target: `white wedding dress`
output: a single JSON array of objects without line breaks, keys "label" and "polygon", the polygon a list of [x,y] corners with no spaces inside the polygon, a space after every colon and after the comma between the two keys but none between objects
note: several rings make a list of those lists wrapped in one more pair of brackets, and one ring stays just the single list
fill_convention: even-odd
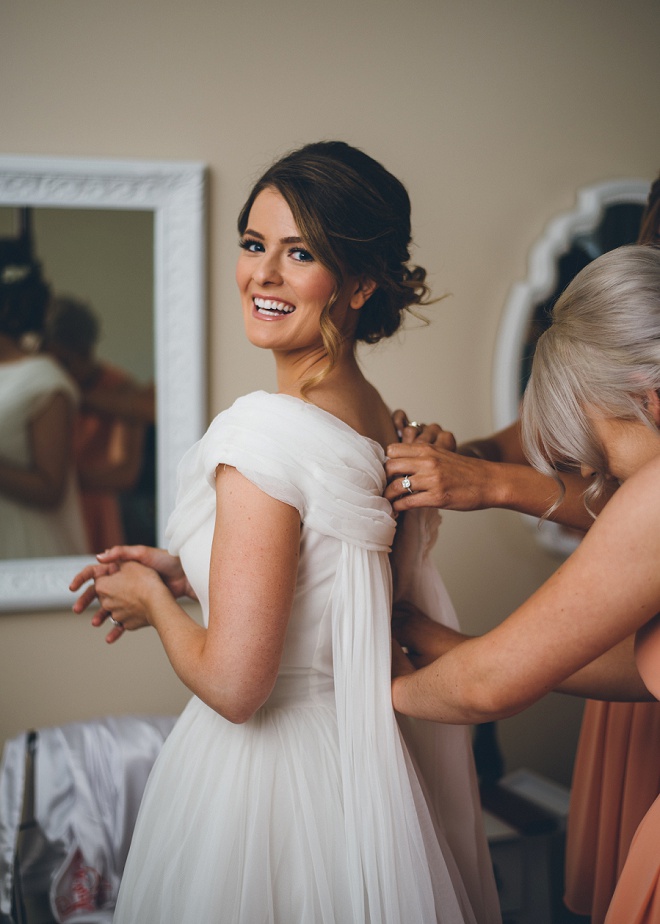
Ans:
[{"label": "white wedding dress", "polygon": [[[80,395],[72,380],[51,357],[36,355],[13,361],[0,363],[0,461],[21,468],[29,468],[31,464],[30,424],[33,419],[40,414],[57,393],[65,394],[77,407]],[[0,560],[83,554],[88,551],[85,535],[75,469],[72,461],[67,472],[64,495],[57,507],[48,509],[27,504],[0,492]]]},{"label": "white wedding dress", "polygon": [[[501,916],[482,824],[467,728],[396,721],[390,697],[390,627],[392,588],[389,553],[397,525],[382,494],[385,482],[383,449],[322,409],[293,397],[256,392],[241,399],[214,420],[203,439],[186,454],[179,469],[179,497],[168,527],[171,551],[179,555],[207,617],[209,565],[215,506],[214,476],[218,464],[232,465],[268,494],[299,509],[302,527],[297,587],[278,679],[268,702],[245,724],[234,725],[193,697],[161,751],[148,782],[120,890],[114,924],[460,924],[492,924]],[[397,591],[455,625],[450,602],[427,556],[438,519],[434,511],[407,517],[396,551]]]}]

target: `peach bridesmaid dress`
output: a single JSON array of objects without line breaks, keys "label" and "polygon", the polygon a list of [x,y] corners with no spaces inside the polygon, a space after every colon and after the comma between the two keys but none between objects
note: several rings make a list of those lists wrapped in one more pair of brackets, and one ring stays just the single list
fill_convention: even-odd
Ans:
[{"label": "peach bridesmaid dress", "polygon": [[[566,848],[566,882],[565,903],[574,913],[591,916],[591,924],[603,924],[618,880],[627,857],[631,842],[641,821],[660,792],[660,703],[617,703],[588,700],[586,704],[574,769]],[[660,847],[660,832],[657,836]]]},{"label": "peach bridesmaid dress", "polygon": [[[578,787],[572,795],[567,856],[567,905],[578,913],[591,913],[594,924],[660,924],[660,710],[659,703],[589,703],[579,749],[576,773]],[[659,614],[637,633],[636,656],[641,676],[652,694],[660,698],[660,618]],[[590,781],[592,789],[590,793],[584,789]],[[614,894],[607,911],[607,904],[613,890]]]},{"label": "peach bridesmaid dress", "polygon": [[[635,833],[606,918],[606,924],[660,924],[660,796],[657,796]],[[660,613],[637,633],[636,646],[636,659],[640,674],[650,692],[660,699]],[[652,762],[657,770],[658,736],[647,742],[646,762]]]}]

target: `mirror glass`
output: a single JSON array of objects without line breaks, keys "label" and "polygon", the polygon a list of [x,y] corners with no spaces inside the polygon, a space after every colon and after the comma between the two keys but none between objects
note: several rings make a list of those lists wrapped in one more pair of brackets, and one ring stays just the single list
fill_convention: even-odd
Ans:
[{"label": "mirror glass", "polygon": [[[8,158],[0,157],[0,239],[15,236],[19,215],[28,215],[33,252],[58,306],[46,335],[62,342],[64,320],[57,328],[55,319],[73,311],[66,328],[75,339],[86,328],[88,311],[93,314],[95,373],[101,384],[130,382],[150,398],[151,419],[125,419],[106,442],[117,459],[120,446],[132,445],[139,467],[115,494],[114,524],[128,541],[164,544],[164,527],[174,503],[176,467],[185,450],[200,437],[206,424],[204,332],[205,325],[204,166],[197,164],[157,162]],[[12,612],[71,605],[68,582],[88,556],[74,556],[65,548],[61,556],[45,558],[4,558],[0,563],[0,608]],[[89,431],[89,419],[79,417],[79,472],[95,488],[99,478],[99,430]],[[49,345],[54,360],[75,379],[84,394],[85,369],[53,340]],[[85,547],[93,552],[104,537],[98,533]],[[101,513],[88,509],[88,522],[101,522]],[[92,382],[90,395],[103,390]]]},{"label": "mirror glass", "polygon": [[[616,247],[636,241],[651,182],[643,179],[624,178],[582,188],[578,193],[575,209],[553,218],[530,250],[527,279],[514,284],[509,292],[497,338],[493,370],[493,416],[496,430],[506,428],[518,418],[519,406],[530,371],[536,341],[550,323],[550,312],[557,298],[577,273],[597,256]],[[572,552],[580,538],[575,534],[549,521],[538,522],[535,518],[523,516],[533,527],[540,544],[549,551],[564,556]]]},{"label": "mirror glass", "polygon": [[[33,344],[34,351],[51,355],[72,378],[83,399],[100,393],[100,401],[111,401],[119,391],[122,404],[130,400],[128,388],[136,385],[140,395],[151,392],[154,381],[153,260],[154,216],[152,211],[42,208],[18,209],[0,206],[0,239],[15,241],[23,223],[29,224],[30,250],[51,290],[52,306],[47,316],[46,336]],[[86,550],[94,553],[119,542],[156,544],[155,460],[155,421],[118,416],[103,411],[81,409],[74,442],[77,472],[81,496]],[[0,519],[0,560],[39,555],[39,542],[27,543],[11,532],[11,518]],[[28,400],[24,397],[15,395],[12,401]],[[15,379],[25,376],[18,368]],[[79,550],[62,548],[63,553]]]}]

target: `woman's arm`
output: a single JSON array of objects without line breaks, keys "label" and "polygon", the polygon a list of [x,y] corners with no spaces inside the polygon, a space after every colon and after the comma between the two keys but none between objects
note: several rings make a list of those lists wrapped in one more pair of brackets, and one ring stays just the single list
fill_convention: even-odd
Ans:
[{"label": "woman's arm", "polygon": [[655,460],[623,484],[575,552],[543,586],[509,618],[484,636],[464,640],[432,663],[411,675],[396,677],[393,682],[393,701],[396,709],[406,714],[458,724],[493,720],[515,714],[561,684],[634,633],[660,609],[660,569],[656,568],[660,549],[660,498],[657,491],[660,460]]},{"label": "woman's arm", "polygon": [[300,536],[299,513],[293,508],[270,497],[230,467],[218,467],[216,482],[217,507],[209,581],[210,605],[208,631],[186,614],[154,571],[134,562],[120,564],[118,573],[96,579],[96,591],[102,606],[129,631],[148,623],[156,628],[175,672],[190,690],[230,721],[240,723],[250,718],[269,696],[277,676],[296,583]]},{"label": "woman's arm", "polygon": [[[553,478],[539,473],[526,462],[521,446],[519,422],[489,437],[463,444],[454,453],[448,447],[447,433],[443,431],[444,443],[398,443],[388,447],[386,469],[389,483],[385,495],[397,511],[418,507],[434,507],[464,511],[498,507],[542,517],[558,497],[558,486]],[[566,526],[581,530],[588,530],[594,520],[584,506],[583,493],[590,482],[573,473],[562,474],[566,492],[561,504],[549,517]],[[410,494],[401,487],[401,477],[410,476],[414,494]],[[613,485],[607,495],[594,505],[596,513],[602,508],[614,489]]]},{"label": "woman's arm", "polygon": [[110,389],[99,387],[86,390],[82,396],[83,407],[90,410],[108,414],[144,424],[154,424],[156,419],[156,392],[154,382],[143,385],[128,381]]},{"label": "woman's arm", "polygon": [[557,687],[557,691],[586,698],[621,702],[654,701],[655,697],[648,691],[639,674],[634,655],[634,636],[631,636],[608,651],[565,680]]},{"label": "woman's arm", "polygon": [[74,405],[67,395],[61,392],[54,394],[49,402],[29,424],[29,437],[31,453],[31,463],[29,468],[23,468],[0,460],[0,492],[27,506],[46,509],[54,509],[61,503],[66,489],[68,472],[72,463],[73,422],[75,411]]},{"label": "woman's arm", "polygon": [[[612,701],[651,701],[655,699],[643,683],[635,662],[634,651],[634,637],[631,636],[596,659],[558,685],[555,691],[582,697]],[[395,606],[393,621],[393,636],[406,652],[410,665],[416,668],[427,666],[462,642],[471,637],[434,621],[412,604],[404,601]],[[400,660],[393,674],[410,672]]]}]

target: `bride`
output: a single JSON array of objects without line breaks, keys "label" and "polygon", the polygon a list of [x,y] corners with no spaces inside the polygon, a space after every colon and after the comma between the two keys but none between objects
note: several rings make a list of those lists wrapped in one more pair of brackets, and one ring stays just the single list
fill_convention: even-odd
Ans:
[{"label": "bride", "polygon": [[[274,352],[278,393],[251,393],[220,414],[180,464],[178,501],[168,526],[169,551],[117,546],[75,577],[72,590],[93,579],[74,607],[78,613],[98,597],[94,625],[112,624],[107,641],[147,625],[154,627],[178,676],[194,694],[162,750],[147,786],[118,898],[114,924],[211,924],[311,924],[406,924],[498,922],[499,908],[481,817],[467,729],[421,723],[397,724],[390,699],[390,621],[393,589],[455,627],[452,606],[427,556],[437,528],[437,513],[425,511],[401,518],[391,561],[396,524],[384,492],[384,448],[396,438],[389,410],[358,366],[354,346],[394,334],[407,308],[429,301],[423,268],[409,266],[410,202],[403,185],[370,156],[339,141],[307,145],[276,162],[255,185],[239,217],[240,249],[236,275],[247,336],[252,344]],[[200,600],[205,626],[197,625],[175,601],[186,593]]]}]

